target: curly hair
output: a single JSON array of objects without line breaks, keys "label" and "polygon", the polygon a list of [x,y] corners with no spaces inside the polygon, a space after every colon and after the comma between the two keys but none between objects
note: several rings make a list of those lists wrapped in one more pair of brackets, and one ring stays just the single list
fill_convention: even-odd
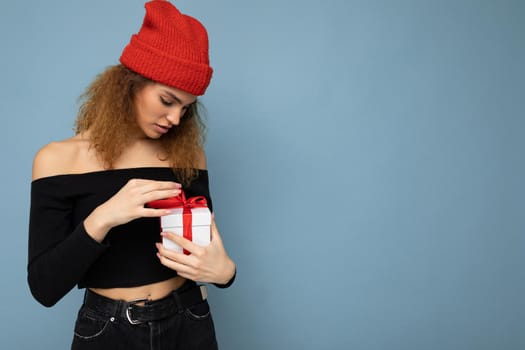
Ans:
[{"label": "curly hair", "polygon": [[[80,97],[81,104],[75,125],[76,134],[90,130],[90,143],[107,169],[111,169],[116,161],[130,141],[129,135],[137,130],[135,101],[135,97],[146,85],[155,83],[120,64],[108,68],[96,78]],[[171,167],[182,183],[187,185],[198,175],[197,164],[204,142],[204,125],[199,112],[201,105],[195,103],[190,105],[184,116],[177,125],[159,139],[162,148],[166,155],[163,160],[168,160]]]}]

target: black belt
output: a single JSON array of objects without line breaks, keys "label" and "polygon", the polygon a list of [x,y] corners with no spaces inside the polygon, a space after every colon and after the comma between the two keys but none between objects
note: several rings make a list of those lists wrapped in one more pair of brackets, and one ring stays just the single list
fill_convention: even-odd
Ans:
[{"label": "black belt", "polygon": [[122,300],[115,300],[100,295],[86,288],[84,299],[84,305],[98,313],[110,317],[118,317],[126,320],[133,324],[140,324],[146,322],[158,320],[171,316],[184,310],[189,307],[203,302],[207,297],[206,285],[197,285],[193,283],[189,286],[187,281],[186,284],[162,299],[154,300],[136,300],[127,302]]}]

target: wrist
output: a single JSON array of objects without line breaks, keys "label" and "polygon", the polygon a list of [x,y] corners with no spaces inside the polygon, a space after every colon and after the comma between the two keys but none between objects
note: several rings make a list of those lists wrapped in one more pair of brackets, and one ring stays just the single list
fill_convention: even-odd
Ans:
[{"label": "wrist", "polygon": [[236,266],[234,262],[229,258],[228,258],[224,267],[221,280],[218,283],[223,285],[228,283],[234,277],[236,269]]},{"label": "wrist", "polygon": [[100,243],[103,241],[108,232],[112,228],[111,224],[104,219],[104,215],[100,212],[100,207],[97,207],[84,221],[84,226],[87,233],[90,236],[95,240]]}]

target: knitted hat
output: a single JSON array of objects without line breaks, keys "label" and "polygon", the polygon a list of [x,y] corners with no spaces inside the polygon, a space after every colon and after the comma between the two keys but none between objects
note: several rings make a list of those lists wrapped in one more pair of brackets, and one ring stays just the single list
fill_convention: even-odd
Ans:
[{"label": "knitted hat", "polygon": [[146,13],[142,26],[137,34],[132,35],[130,42],[123,51],[120,60],[123,65],[145,77],[168,86],[176,88],[194,95],[203,95],[210,82],[213,70],[209,65],[208,46],[208,37],[205,27],[195,18],[180,13],[178,9],[168,1],[161,1],[157,0],[145,3]]}]

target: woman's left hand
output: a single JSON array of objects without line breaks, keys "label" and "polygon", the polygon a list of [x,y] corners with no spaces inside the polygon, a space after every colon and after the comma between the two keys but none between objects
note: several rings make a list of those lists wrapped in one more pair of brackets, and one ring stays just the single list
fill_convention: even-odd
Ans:
[{"label": "woman's left hand", "polygon": [[195,281],[210,283],[225,284],[232,278],[235,272],[235,264],[229,257],[226,252],[214,219],[212,219],[211,228],[211,236],[210,245],[203,247],[197,245],[185,238],[174,234],[170,232],[162,232],[161,236],[168,238],[186,250],[190,252],[190,256],[167,249],[160,243],[156,244],[158,251],[157,255],[163,265],[176,271],[179,276]]}]

